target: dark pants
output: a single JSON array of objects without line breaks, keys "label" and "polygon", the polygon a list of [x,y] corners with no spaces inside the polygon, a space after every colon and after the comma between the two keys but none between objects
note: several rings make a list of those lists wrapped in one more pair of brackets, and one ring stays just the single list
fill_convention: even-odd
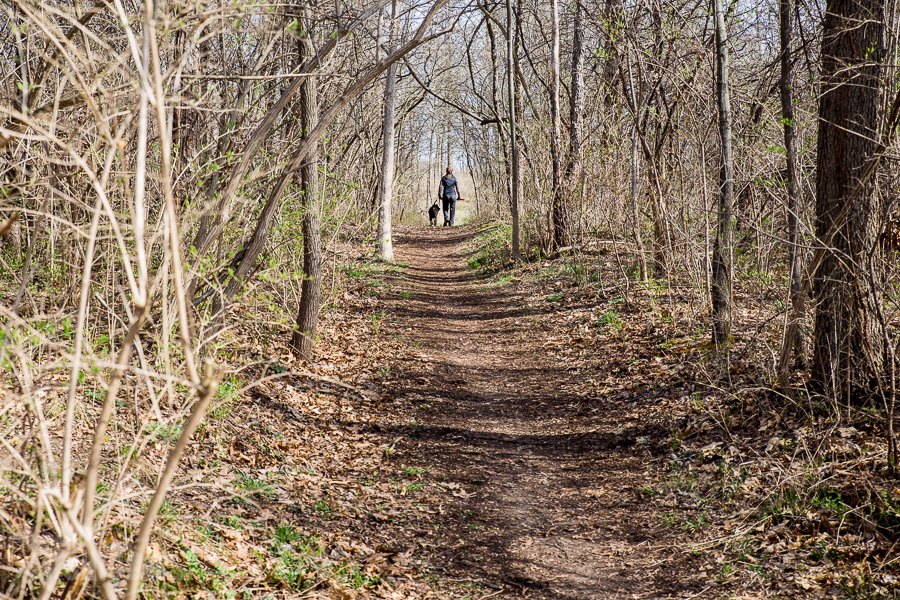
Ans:
[{"label": "dark pants", "polygon": [[448,225],[452,226],[454,221],[455,213],[455,207],[457,198],[450,198],[444,197],[442,200],[443,207],[444,225]]}]

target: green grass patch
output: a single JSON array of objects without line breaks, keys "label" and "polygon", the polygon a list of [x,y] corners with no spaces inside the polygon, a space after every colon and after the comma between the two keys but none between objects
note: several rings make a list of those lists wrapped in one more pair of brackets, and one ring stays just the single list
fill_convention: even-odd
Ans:
[{"label": "green grass patch", "polygon": [[510,252],[511,226],[499,223],[490,225],[480,230],[475,237],[473,254],[467,261],[469,268],[473,270],[491,270],[500,271],[510,260]]},{"label": "green grass patch", "polygon": [[364,571],[360,566],[349,560],[337,563],[328,558],[327,548],[318,536],[304,534],[291,524],[283,523],[271,532],[269,543],[269,553],[277,559],[269,575],[269,579],[293,591],[302,591],[312,588],[322,581],[331,579],[356,589],[366,589],[378,585],[381,580],[378,574],[369,570]]},{"label": "green grass patch", "polygon": [[604,314],[592,324],[596,327],[608,327],[611,329],[620,329],[623,324],[619,315],[616,311],[609,311]]}]

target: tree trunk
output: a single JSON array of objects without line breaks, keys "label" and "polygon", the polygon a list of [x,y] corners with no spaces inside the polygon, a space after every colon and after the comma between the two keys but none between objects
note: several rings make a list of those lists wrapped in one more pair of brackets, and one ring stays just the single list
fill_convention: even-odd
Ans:
[{"label": "tree trunk", "polygon": [[803,271],[801,250],[798,246],[799,236],[800,193],[797,172],[797,162],[794,144],[794,121],[792,99],[791,39],[792,35],[791,0],[779,0],[781,67],[779,85],[781,101],[787,176],[788,212],[787,221],[788,225],[789,267],[791,276],[790,291],[790,317],[786,325],[778,366],[778,375],[783,387],[787,387],[790,358],[792,351],[799,361],[804,362],[805,342],[799,328],[800,323],[806,310],[802,281]]},{"label": "tree trunk", "polygon": [[575,186],[581,167],[581,153],[584,106],[584,37],[585,37],[582,6],[580,2],[576,2],[573,26],[571,73],[571,80],[569,126],[569,147],[563,186],[567,201],[571,204],[575,195]]},{"label": "tree trunk", "polygon": [[[307,156],[307,160],[300,169],[301,189],[301,206],[303,213],[303,280],[301,286],[301,294],[295,329],[292,338],[292,347],[298,353],[310,361],[315,338],[322,286],[321,268],[322,262],[322,253],[319,217],[319,204],[316,199],[318,180],[318,145],[314,145]],[[314,129],[318,122],[317,77],[307,77],[300,90],[301,125],[304,138]],[[301,59],[314,55],[315,50],[310,30],[298,43]]]},{"label": "tree trunk", "polygon": [[435,188],[433,185],[434,178],[433,174],[435,157],[434,152],[434,132],[435,128],[432,120],[432,125],[430,129],[429,136],[428,163],[426,196],[431,194]]},{"label": "tree trunk", "polygon": [[631,162],[631,213],[633,231],[639,264],[639,277],[642,282],[647,282],[647,264],[641,228],[643,220],[640,208],[640,191],[638,175],[640,156],[638,150],[638,134],[637,127],[634,125],[632,133]]},{"label": "tree trunk", "polygon": [[639,168],[639,156],[638,152],[639,144],[644,150],[645,154],[650,155],[646,143],[639,128],[640,122],[638,115],[640,111],[638,99],[643,105],[643,79],[640,80],[640,89],[635,91],[634,70],[631,65],[630,56],[626,53],[628,79],[626,83],[624,69],[620,69],[620,76],[622,80],[623,90],[626,90],[632,116],[633,125],[632,132],[631,189],[631,201],[633,232],[640,265],[640,280],[645,283],[648,278],[646,255],[643,243],[642,228],[643,217],[640,210],[640,198],[638,178]]},{"label": "tree trunk", "polygon": [[[184,194],[180,205],[184,206],[188,199],[184,183],[192,178],[181,176],[187,169],[191,159],[200,115],[197,110],[186,106],[192,101],[196,101],[197,95],[194,90],[195,84],[194,76],[199,72],[199,64],[198,49],[192,45],[185,29],[177,29],[173,36],[173,64],[181,64],[181,72],[176,75],[173,94],[180,98],[172,113],[173,127],[170,134],[173,146],[174,184],[179,193]],[[185,76],[187,83],[183,85],[181,73]]]},{"label": "tree trunk", "polygon": [[559,31],[558,0],[551,0],[551,45],[550,68],[551,145],[552,169],[552,206],[554,230],[553,247],[558,248],[569,245],[571,226],[566,197],[561,188],[560,112],[559,103],[559,84],[560,80],[559,65]]},{"label": "tree trunk", "polygon": [[473,167],[469,150],[468,133],[468,128],[467,121],[464,117],[461,124],[463,136],[463,146],[465,154],[467,170],[471,177],[473,189],[473,203],[476,218],[480,217],[480,209],[478,189],[478,177]]},{"label": "tree trunk", "polygon": [[666,212],[664,206],[665,201],[663,187],[660,179],[659,158],[650,151],[649,146],[645,146],[645,159],[647,163],[647,175],[650,198],[651,214],[653,222],[653,265],[654,277],[658,280],[664,280],[668,275],[668,268],[666,251],[667,245]]},{"label": "tree trunk", "polygon": [[811,384],[815,390],[835,398],[855,399],[872,388],[871,378],[878,373],[882,354],[879,336],[871,335],[873,324],[867,304],[873,293],[862,274],[867,250],[875,243],[874,218],[877,212],[870,178],[847,211],[842,209],[858,183],[866,162],[876,149],[880,78],[879,61],[883,53],[883,0],[828,0],[822,39],[816,193],[816,235],[823,239],[845,213],[847,222],[841,223],[815,275],[813,292],[816,308]]},{"label": "tree trunk", "polygon": [[[381,169],[380,200],[378,211],[377,250],[377,255],[381,260],[390,261],[394,260],[392,244],[391,217],[391,207],[393,196],[394,162],[395,147],[394,138],[395,105],[396,95],[396,64],[392,64],[387,70],[384,95],[385,99],[383,121],[383,152]],[[388,45],[392,44],[395,36],[397,5],[396,0],[392,3],[392,16],[389,28]]]},{"label": "tree trunk", "polygon": [[509,120],[511,144],[511,185],[512,239],[512,256],[514,260],[520,260],[519,219],[519,203],[521,187],[519,177],[519,157],[517,141],[515,88],[514,36],[515,26],[513,19],[512,0],[506,0],[507,24],[506,30],[507,36],[508,101],[509,105]]},{"label": "tree trunk", "polygon": [[731,260],[733,229],[733,161],[731,143],[731,113],[729,93],[729,84],[727,34],[721,0],[714,0],[717,71],[716,83],[719,114],[719,128],[721,148],[720,184],[717,233],[713,249],[711,294],[713,326],[713,342],[717,345],[727,344],[731,337],[732,315],[732,279]]},{"label": "tree trunk", "polygon": [[[609,32],[604,47],[605,60],[602,74],[604,105],[608,108],[614,106],[616,100],[615,91],[615,82],[619,69],[619,56],[616,42],[620,32],[620,22],[618,18],[623,9],[623,0],[606,0],[604,13]],[[577,29],[581,10],[581,3],[576,1],[576,24],[572,27]],[[606,141],[609,142],[609,136],[605,134]]]},{"label": "tree trunk", "polygon": [[0,212],[0,230],[3,230],[0,234],[0,246],[7,247],[13,255],[19,255],[22,250],[20,227],[18,220],[18,213],[5,213]]}]

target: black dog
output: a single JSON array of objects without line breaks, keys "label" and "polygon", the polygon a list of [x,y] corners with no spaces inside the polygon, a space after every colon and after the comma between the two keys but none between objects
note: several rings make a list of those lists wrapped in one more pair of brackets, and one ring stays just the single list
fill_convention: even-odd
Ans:
[{"label": "black dog", "polygon": [[429,217],[431,226],[437,226],[437,218],[440,211],[440,207],[436,201],[429,209],[428,212]]}]

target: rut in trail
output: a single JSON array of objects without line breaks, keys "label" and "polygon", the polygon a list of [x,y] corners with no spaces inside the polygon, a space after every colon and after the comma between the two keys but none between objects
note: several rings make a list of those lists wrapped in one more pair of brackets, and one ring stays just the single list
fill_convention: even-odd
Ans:
[{"label": "rut in trail", "polygon": [[[579,370],[560,368],[541,346],[552,333],[540,327],[538,309],[528,309],[512,288],[488,287],[465,265],[472,252],[472,228],[400,228],[395,237],[397,257],[404,265],[404,279],[412,284],[412,298],[398,301],[395,313],[420,351],[416,360],[397,364],[411,383],[396,394],[427,409],[417,412],[418,441],[411,441],[407,455],[451,481],[462,482],[460,505],[445,525],[426,535],[436,551],[431,563],[457,579],[485,582],[500,597],[565,598],[574,599],[712,597],[708,576],[693,573],[690,556],[680,552],[656,512],[644,503],[640,490],[645,478],[646,450],[635,441],[641,432],[619,428],[614,408],[599,397],[585,398],[566,393],[567,386],[584,376]],[[595,410],[589,430],[583,415]],[[608,412],[598,424],[596,409]]]}]

